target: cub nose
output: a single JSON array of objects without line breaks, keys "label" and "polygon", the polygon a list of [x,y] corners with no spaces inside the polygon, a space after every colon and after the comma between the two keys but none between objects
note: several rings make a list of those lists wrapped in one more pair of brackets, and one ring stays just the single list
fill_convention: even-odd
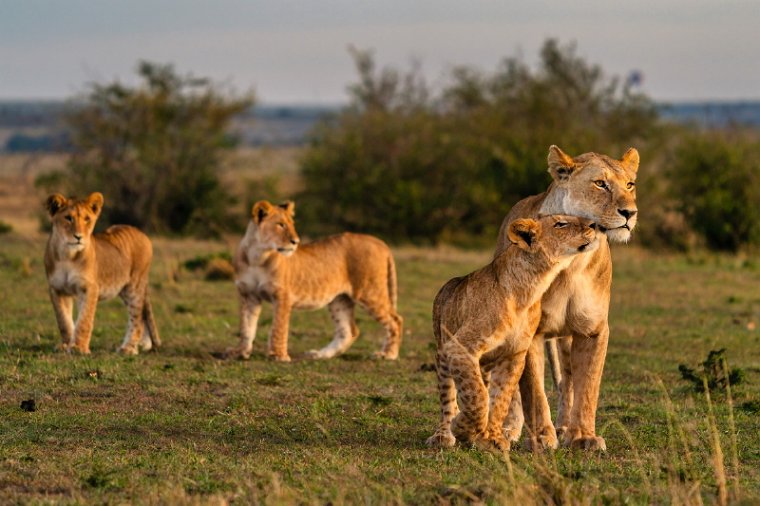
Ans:
[{"label": "cub nose", "polygon": [[291,244],[296,245],[298,245],[300,241],[300,239],[296,238],[291,238],[290,240]]},{"label": "cub nose", "polygon": [[629,219],[637,213],[637,210],[633,209],[634,210],[628,209],[618,209],[618,213],[627,219]]},{"label": "cub nose", "polygon": [[597,226],[596,223],[592,222],[588,224],[588,227],[593,230],[596,230]]}]

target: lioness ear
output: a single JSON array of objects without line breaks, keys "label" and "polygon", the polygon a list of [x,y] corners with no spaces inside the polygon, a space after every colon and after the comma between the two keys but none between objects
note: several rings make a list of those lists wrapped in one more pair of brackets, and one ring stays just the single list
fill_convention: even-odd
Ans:
[{"label": "lioness ear", "polygon": [[86,202],[87,204],[96,215],[98,215],[102,209],[104,201],[103,195],[99,192],[94,192],[87,197]]},{"label": "lioness ear", "polygon": [[252,217],[254,221],[258,224],[268,215],[271,213],[273,207],[267,200],[263,200],[255,203],[252,208]]},{"label": "lioness ear", "polygon": [[531,251],[533,245],[536,237],[540,233],[541,227],[540,223],[532,219],[518,219],[509,224],[508,231],[508,236],[509,240],[520,248],[526,251]]},{"label": "lioness ear", "polygon": [[45,202],[45,206],[48,212],[50,217],[52,217],[62,208],[67,204],[67,200],[62,194],[56,193],[48,197]]},{"label": "lioness ear", "polygon": [[549,147],[548,161],[549,171],[555,181],[566,181],[575,169],[575,165],[572,158],[561,150],[558,146],[554,145]]},{"label": "lioness ear", "polygon": [[295,216],[295,203],[292,201],[288,200],[279,205],[280,208],[282,208],[287,211],[291,218]]},{"label": "lioness ear", "polygon": [[638,151],[632,147],[627,150],[623,156],[620,161],[625,168],[634,172],[637,172],[640,160]]}]

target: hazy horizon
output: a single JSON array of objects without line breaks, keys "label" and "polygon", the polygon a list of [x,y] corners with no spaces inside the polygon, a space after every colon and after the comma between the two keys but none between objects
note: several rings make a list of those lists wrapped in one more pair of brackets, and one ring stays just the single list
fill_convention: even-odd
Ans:
[{"label": "hazy horizon", "polygon": [[362,2],[342,0],[324,0],[320,2],[219,0],[215,2],[196,0],[141,0],[105,2],[70,0],[66,2],[5,0],[0,25],[0,100],[61,100],[82,92],[88,82],[118,80],[133,82],[138,59],[174,64],[180,72],[209,77],[242,92],[255,89],[258,101],[265,105],[340,105],[347,101],[346,86],[357,78],[346,47],[373,49],[379,66],[409,67],[412,60],[420,61],[427,81],[440,86],[447,71],[456,65],[466,65],[492,72],[504,57],[521,55],[527,63],[535,65],[542,42],[551,36],[563,43],[576,42],[579,55],[602,66],[606,73],[623,77],[635,69],[644,75],[642,90],[659,102],[760,100],[760,65],[749,65],[760,52],[760,8],[753,1],[671,0],[648,0],[627,4],[588,0],[556,5],[548,0],[499,2],[492,0],[475,0],[466,3],[449,0]]}]

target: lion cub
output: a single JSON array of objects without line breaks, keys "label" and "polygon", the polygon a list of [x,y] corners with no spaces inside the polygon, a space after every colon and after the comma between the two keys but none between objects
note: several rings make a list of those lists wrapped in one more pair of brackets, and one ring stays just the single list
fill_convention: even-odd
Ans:
[{"label": "lion cub", "polygon": [[[134,227],[123,225],[110,226],[105,232],[93,235],[93,230],[103,205],[103,194],[95,192],[85,199],[67,198],[60,194],[50,195],[46,201],[46,207],[52,220],[52,231],[47,244],[44,258],[50,296],[62,338],[62,348],[88,354],[97,302],[119,295],[128,307],[129,317],[127,330],[119,351],[126,354],[137,354],[139,345],[145,350],[160,346],[160,341],[148,295],[148,277],[152,256],[152,245],[147,236]],[[75,324],[73,320],[73,303],[75,296],[78,300],[78,316]],[[147,328],[147,335],[143,335],[143,327]]]},{"label": "lion cub", "polygon": [[[443,286],[435,298],[433,310],[433,328],[437,343],[436,361],[441,409],[441,420],[435,434],[426,441],[432,446],[447,447],[454,445],[456,441],[472,443],[482,447],[508,450],[510,445],[503,432],[503,423],[525,363],[525,357],[540,319],[540,298],[560,271],[568,266],[576,254],[594,250],[598,245],[595,226],[590,220],[569,216],[553,215],[538,219],[517,219],[508,226],[507,234],[511,245],[488,265],[466,276],[452,279]],[[484,382],[483,372],[492,374],[487,388]],[[461,412],[457,415],[457,402]]]},{"label": "lion cub", "polygon": [[397,359],[401,339],[402,319],[396,311],[397,293],[395,264],[389,248],[384,242],[371,236],[349,233],[338,234],[299,247],[299,238],[294,225],[294,203],[290,202],[275,206],[266,201],[260,201],[253,206],[251,220],[234,258],[236,284],[240,302],[240,340],[237,346],[226,351],[228,357],[250,358],[262,301],[273,302],[274,314],[268,345],[268,356],[279,361],[290,361],[287,348],[289,320],[292,309],[315,309],[328,306],[335,325],[335,333],[332,342],[320,350],[312,350],[307,354],[313,358],[330,358],[346,351],[360,334],[354,319],[354,305],[358,304],[366,309],[386,330],[387,334],[382,350],[374,355],[379,358]]}]

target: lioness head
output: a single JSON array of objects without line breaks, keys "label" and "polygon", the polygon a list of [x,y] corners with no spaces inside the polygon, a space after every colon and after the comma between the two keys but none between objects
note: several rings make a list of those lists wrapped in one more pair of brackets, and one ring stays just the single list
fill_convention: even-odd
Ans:
[{"label": "lioness head", "polygon": [[274,205],[267,201],[260,201],[255,203],[252,209],[252,220],[257,226],[257,239],[260,246],[266,249],[275,249],[286,257],[294,253],[300,241],[294,225],[294,215],[295,205],[291,200],[282,204]]},{"label": "lioness head", "polygon": [[547,198],[545,214],[560,213],[584,217],[594,221],[610,240],[618,242],[628,241],[637,221],[637,214],[635,180],[639,164],[639,154],[635,148],[628,149],[619,161],[607,156],[594,153],[586,153],[572,158],[555,145],[549,148],[548,161],[549,171],[556,185],[555,201],[551,202]]},{"label": "lioness head", "polygon": [[45,204],[52,221],[53,228],[52,233],[62,245],[68,248],[72,253],[84,250],[88,245],[96,222],[102,209],[104,199],[102,193],[96,192],[83,199],[79,199],[75,197],[68,199],[60,194],[54,194],[48,197]]},{"label": "lioness head", "polygon": [[551,259],[556,259],[594,250],[598,247],[599,242],[597,238],[597,225],[591,220],[575,216],[559,215],[550,215],[537,219],[518,219],[510,223],[507,233],[509,240],[519,248],[531,253],[543,252]]}]

